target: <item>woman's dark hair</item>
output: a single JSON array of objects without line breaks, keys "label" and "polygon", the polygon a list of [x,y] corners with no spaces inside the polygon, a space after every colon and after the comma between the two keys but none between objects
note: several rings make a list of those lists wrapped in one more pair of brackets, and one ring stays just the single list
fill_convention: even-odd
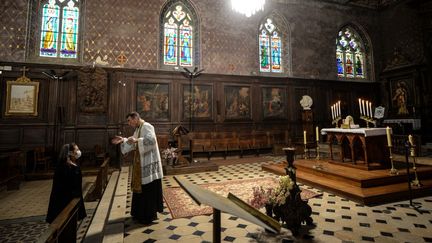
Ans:
[{"label": "woman's dark hair", "polygon": [[74,143],[68,143],[70,144],[65,144],[63,145],[59,155],[58,161],[61,163],[65,163],[67,160],[67,156],[68,158],[69,153],[74,151],[74,147],[77,145]]}]

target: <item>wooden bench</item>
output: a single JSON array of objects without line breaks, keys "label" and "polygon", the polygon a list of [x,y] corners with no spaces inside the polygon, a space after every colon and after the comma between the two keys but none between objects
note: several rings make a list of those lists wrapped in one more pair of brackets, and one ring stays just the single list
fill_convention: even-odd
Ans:
[{"label": "wooden bench", "polygon": [[90,201],[94,201],[101,198],[103,194],[105,188],[108,182],[109,164],[110,159],[108,156],[104,161],[102,165],[100,167],[97,175],[96,180],[89,192],[86,196],[85,201],[89,202]]},{"label": "wooden bench", "polygon": [[49,226],[47,230],[41,235],[37,241],[37,243],[70,242],[76,243],[77,237],[77,228],[78,214],[79,204],[80,198],[74,198],[61,212],[54,220]]},{"label": "wooden bench", "polygon": [[17,150],[19,151],[11,151],[0,154],[0,187],[5,185],[7,190],[15,190],[19,189],[19,186],[23,176],[21,172],[24,165],[24,152]]}]

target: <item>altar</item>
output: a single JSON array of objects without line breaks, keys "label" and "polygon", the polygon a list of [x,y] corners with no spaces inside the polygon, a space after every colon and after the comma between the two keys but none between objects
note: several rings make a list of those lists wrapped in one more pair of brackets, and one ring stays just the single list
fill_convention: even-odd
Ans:
[{"label": "altar", "polygon": [[[330,153],[330,162],[333,162],[344,165],[368,170],[390,168],[389,150],[388,149],[386,135],[386,128],[363,128],[353,129],[331,128],[324,128],[320,131],[322,135],[327,135],[327,141],[329,145]],[[336,144],[341,148],[339,152],[335,153],[333,148]]]}]

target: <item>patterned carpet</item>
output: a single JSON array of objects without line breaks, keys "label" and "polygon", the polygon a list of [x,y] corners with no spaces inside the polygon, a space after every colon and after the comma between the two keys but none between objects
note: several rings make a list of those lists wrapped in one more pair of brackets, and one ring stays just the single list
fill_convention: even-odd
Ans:
[{"label": "patterned carpet", "polygon": [[[164,188],[164,193],[163,191],[165,201],[169,209],[173,219],[201,215],[206,215],[214,213],[211,207],[203,205],[199,206],[192,200],[182,188],[178,187],[170,187],[168,188]],[[201,184],[200,186],[225,197],[230,192],[243,200],[247,202],[252,198],[253,192],[253,187],[263,186],[265,188],[276,187],[278,183],[276,179],[269,177],[257,178],[217,183]],[[314,197],[320,196],[321,195],[306,189],[303,189],[301,193],[302,199],[307,200]]]}]

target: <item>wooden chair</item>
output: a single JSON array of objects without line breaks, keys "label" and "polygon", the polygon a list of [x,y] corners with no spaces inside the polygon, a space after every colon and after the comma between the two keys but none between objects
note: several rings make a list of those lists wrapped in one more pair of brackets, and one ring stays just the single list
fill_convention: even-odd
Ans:
[{"label": "wooden chair", "polygon": [[45,151],[45,147],[37,147],[35,148],[34,149],[34,165],[33,172],[35,172],[37,168],[38,165],[42,165],[44,167],[44,171],[48,170],[51,161],[51,157],[50,156],[46,156]]}]

